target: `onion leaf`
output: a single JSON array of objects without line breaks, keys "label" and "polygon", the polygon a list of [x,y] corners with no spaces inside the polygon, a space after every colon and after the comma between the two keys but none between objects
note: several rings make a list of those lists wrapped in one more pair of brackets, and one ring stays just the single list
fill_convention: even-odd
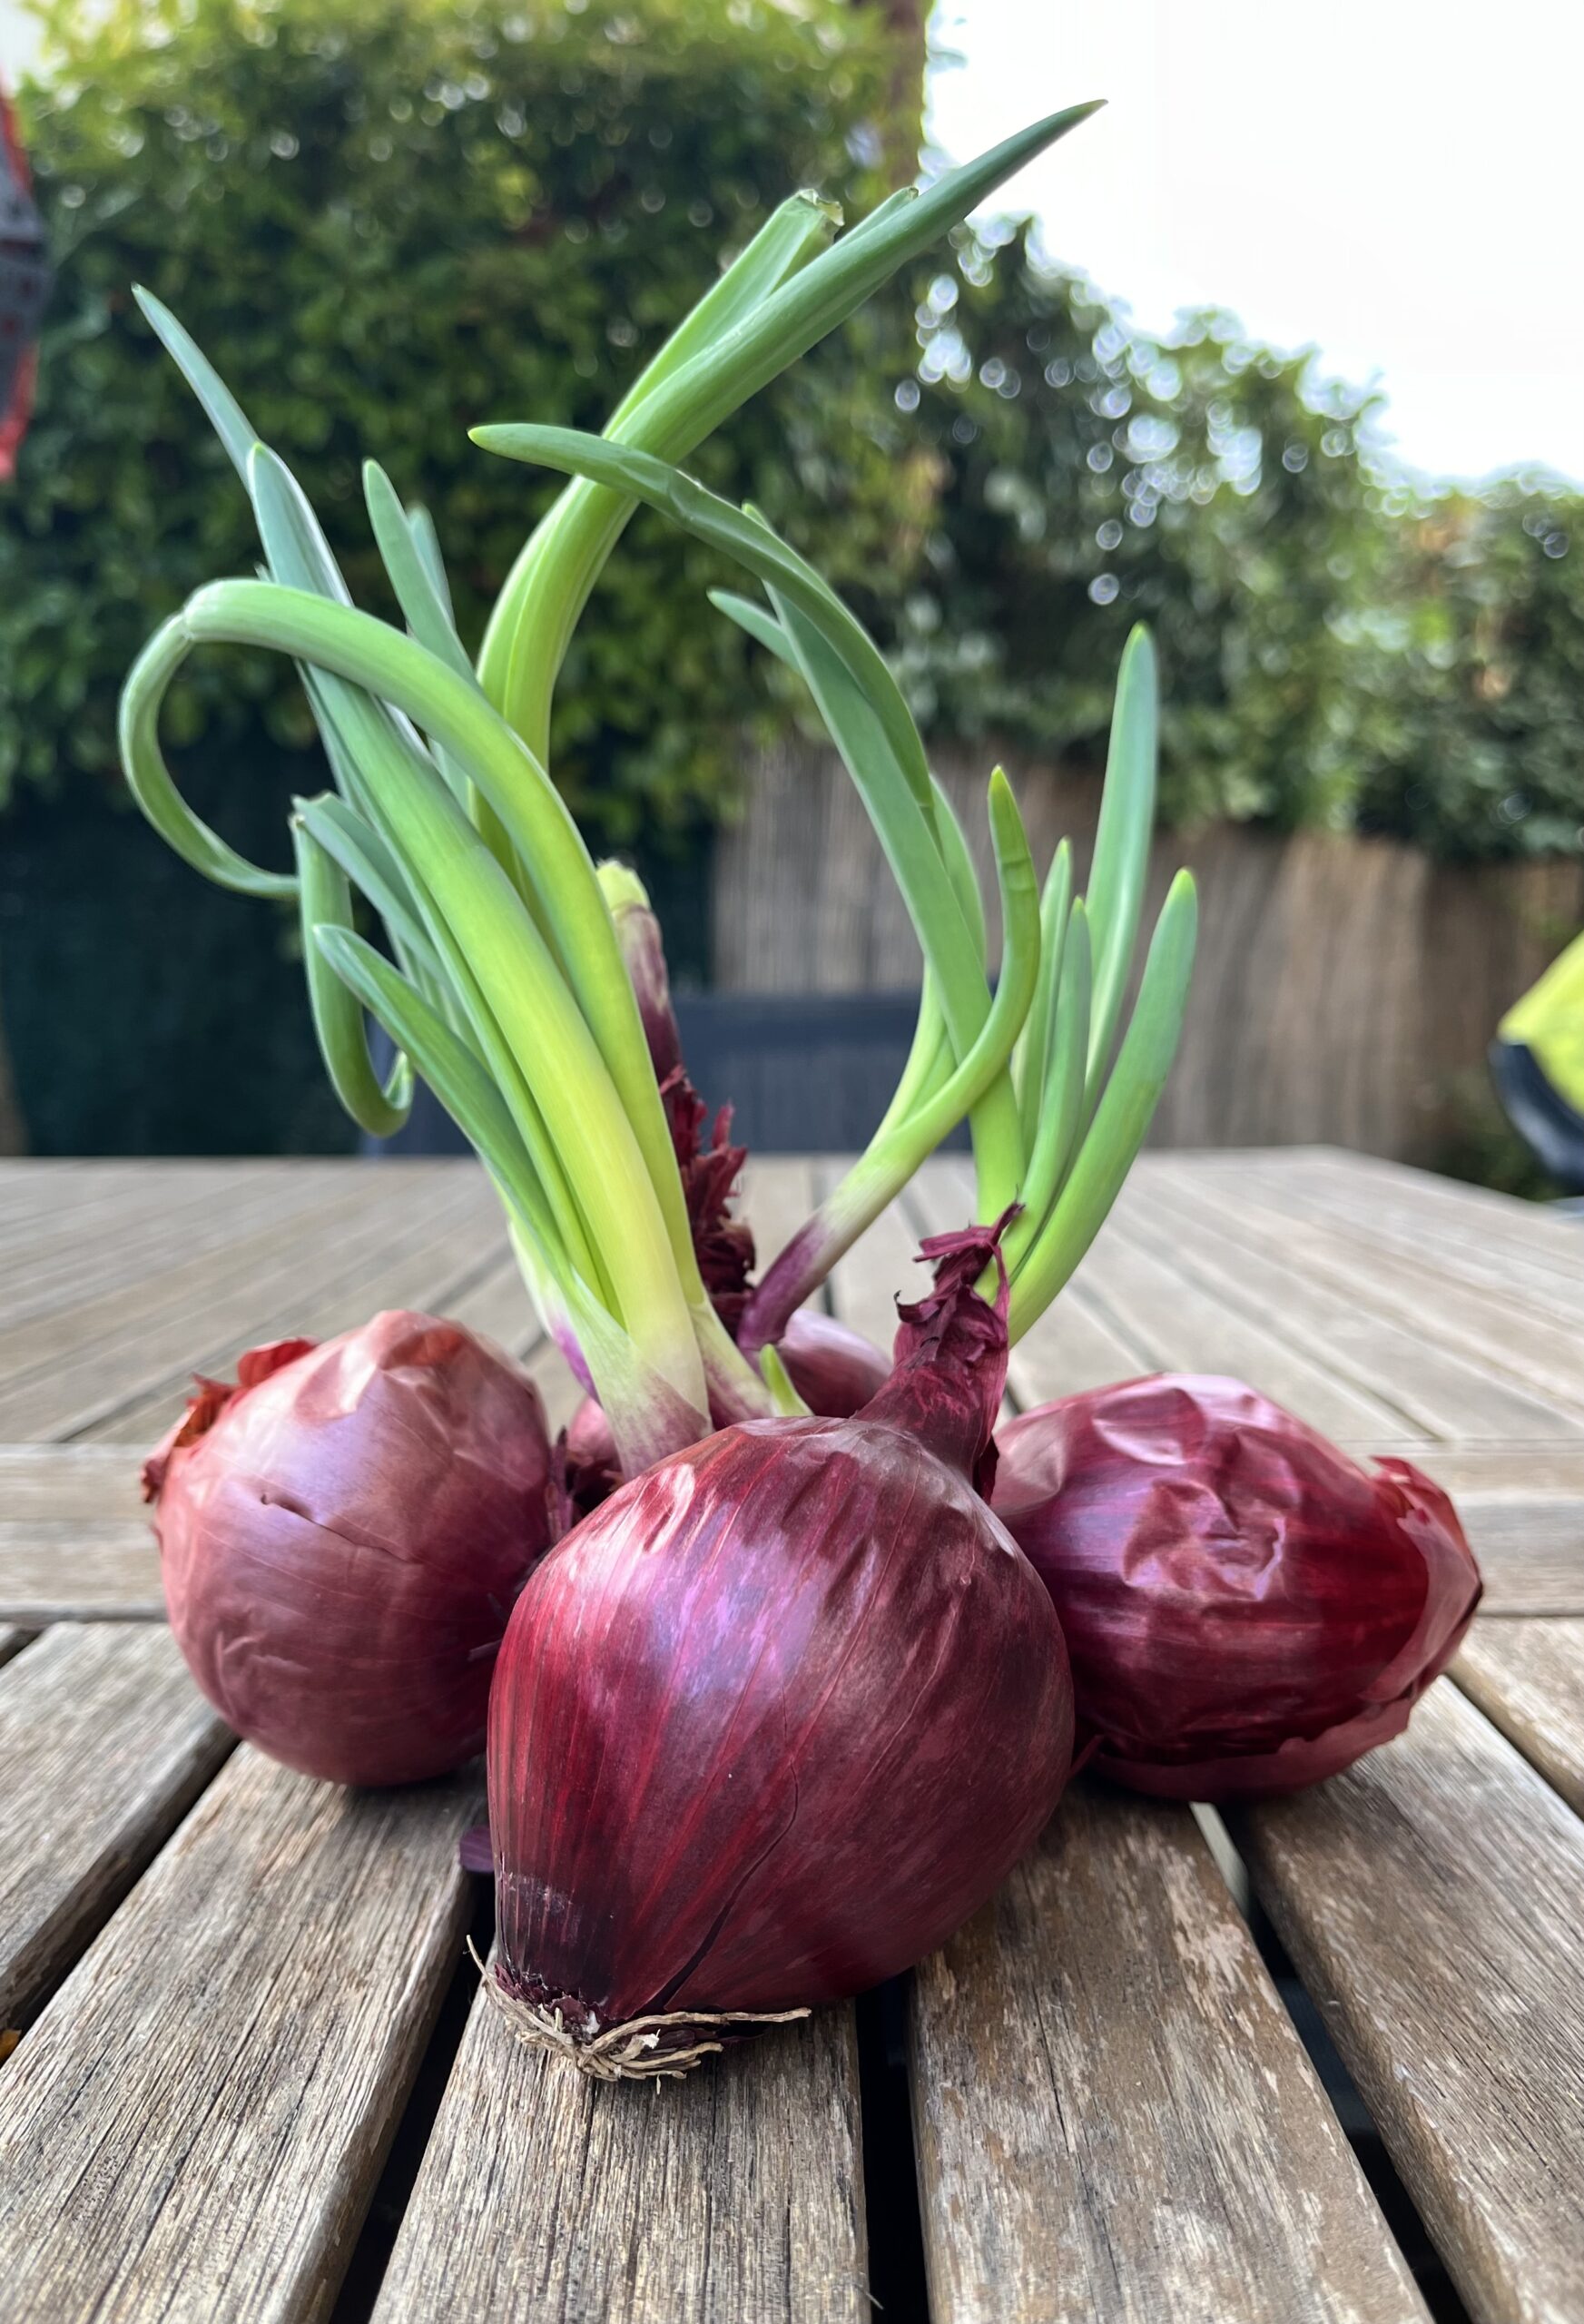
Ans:
[{"label": "onion leaf", "polygon": [[1093,948],[1094,993],[1086,1084],[1087,1106],[1092,1109],[1110,1058],[1138,930],[1155,813],[1157,748],[1157,675],[1155,650],[1146,628],[1138,625],[1128,637],[1119,667],[1100,815],[1086,901]]},{"label": "onion leaf", "polygon": [[1107,1215],[1143,1141],[1175,1056],[1182,1027],[1196,935],[1196,898],[1192,875],[1180,871],[1172,884],[1152,939],[1133,1016],[1093,1120],[1049,1216],[1032,1244],[1013,1285],[1008,1333],[1016,1343],[1071,1276]]},{"label": "onion leaf", "polygon": [[382,1084],[369,1059],[361,1007],[318,947],[315,934],[322,929],[352,931],[351,893],[347,878],[339,864],[320,846],[302,818],[295,817],[291,825],[298,869],[306,973],[311,1014],[320,1051],[334,1093],[351,1119],[371,1137],[390,1137],[406,1123],[411,1105],[411,1074],[405,1053],[398,1048],[389,1082]]}]

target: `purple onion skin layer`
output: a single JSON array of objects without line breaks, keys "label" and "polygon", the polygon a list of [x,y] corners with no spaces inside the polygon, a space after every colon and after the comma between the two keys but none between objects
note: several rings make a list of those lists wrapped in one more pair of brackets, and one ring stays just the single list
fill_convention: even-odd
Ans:
[{"label": "purple onion skin layer", "polygon": [[1370,1474],[1313,1431],[1234,1379],[1161,1374],[1064,1399],[1023,1415],[1000,1429],[994,1506],[1052,1593],[1071,1654],[1082,1744],[1095,1742],[1094,1768],[1141,1792],[1202,1801],[1280,1794],[1332,1776],[1405,1728],[1412,1707],[1456,1651],[1481,1596],[1481,1579],[1453,1507],[1442,1490],[1404,1461],[1381,1459]]},{"label": "purple onion skin layer", "polygon": [[538,1390],[509,1359],[457,1324],[402,1310],[320,1345],[291,1341],[243,1356],[237,1390],[209,1383],[145,1467],[172,1628],[199,1688],[240,1735],[296,1770],[350,1785],[389,1786],[450,1772],[483,1748],[495,1659],[517,1594],[552,1539],[551,1455]]},{"label": "purple onion skin layer", "polygon": [[[819,1311],[802,1310],[794,1315],[776,1349],[792,1384],[815,1415],[849,1418],[872,1398],[888,1379],[891,1366],[883,1354],[861,1334]],[[575,1413],[567,1431],[569,1453],[581,1469],[606,1469],[614,1478],[619,1474],[614,1439],[602,1409],[592,1397],[585,1397]]]},{"label": "purple onion skin layer", "polygon": [[[489,1760],[502,1985],[509,1995],[554,2010],[584,2032],[653,2012],[778,2011],[832,2001],[893,1974],[940,1945],[995,1888],[1056,1807],[1070,1765],[1073,1698],[1060,1630],[1046,1591],[969,1480],[985,1451],[1005,1369],[1005,1323],[963,1285],[949,1295],[992,1323],[1000,1351],[919,1350],[920,1329],[905,1320],[891,1382],[857,1417],[755,1421],[733,1426],[654,1466],[578,1525],[535,1573],[514,1610],[492,1697]],[[971,1282],[989,1252],[982,1233],[964,1269]]]}]

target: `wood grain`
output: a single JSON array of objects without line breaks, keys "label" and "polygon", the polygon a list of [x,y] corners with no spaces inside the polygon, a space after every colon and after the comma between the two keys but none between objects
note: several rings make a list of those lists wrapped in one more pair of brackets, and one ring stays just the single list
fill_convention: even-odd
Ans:
[{"label": "wood grain", "polygon": [[158,1551],[147,1524],[94,1527],[74,1522],[59,1524],[39,1521],[18,1526],[0,1522],[0,1620],[36,1626],[57,1622],[106,1621],[162,1622],[166,1619]]},{"label": "wood grain", "polygon": [[[1563,1407],[1497,1377],[1490,1366],[1441,1347],[1434,1339],[1317,1280],[1282,1252],[1243,1233],[1237,1202],[1186,1167],[1155,1162],[1141,1167],[1119,1200],[1107,1231],[1171,1255],[1173,1265],[1229,1306],[1299,1342],[1327,1369],[1403,1415],[1408,1433],[1434,1437],[1477,1435],[1540,1440],[1584,1436],[1580,1423]],[[1345,1423],[1333,1433],[1352,1433]]]},{"label": "wood grain", "polygon": [[996,1900],[916,1974],[911,2076],[933,2324],[1390,2324],[1427,2315],[1276,1993],[1187,1809],[1136,1801],[1080,1784]]},{"label": "wood grain", "polygon": [[1332,1437],[1383,1430],[1402,1433],[1410,1424],[1401,1407],[1349,1381],[1330,1365],[1327,1346],[1284,1326],[1279,1317],[1260,1319],[1225,1299],[1216,1286],[1178,1265],[1167,1246],[1129,1239],[1114,1225],[1105,1226],[1078,1269],[1075,1284],[1151,1356],[1147,1369],[1221,1374],[1239,1378]]},{"label": "wood grain", "polygon": [[0,1797],[5,1802],[5,1846],[0,1850],[0,2025],[21,2025],[115,1906],[231,1748],[231,1733],[197,1692],[167,1631],[91,1624],[52,1631],[0,1672]]},{"label": "wood grain", "polygon": [[154,1276],[178,1257],[221,1251],[262,1221],[273,1220],[289,1232],[290,1222],[307,1217],[333,1192],[343,1166],[236,1161],[84,1164],[63,1161],[41,1166],[35,1185],[18,1181],[12,1165],[0,1186],[0,1303],[12,1324],[80,1303],[94,1292]]},{"label": "wood grain", "polygon": [[1557,1406],[1575,1423],[1584,1420],[1584,1372],[1577,1324],[1524,1305],[1487,1286],[1452,1278],[1430,1252],[1414,1256],[1366,1240],[1353,1227],[1306,1215],[1288,1197],[1279,1177],[1253,1172],[1234,1174],[1218,1166],[1206,1172],[1222,1187],[1240,1233],[1256,1247],[1274,1252],[1304,1274],[1360,1305],[1468,1359],[1497,1379]]},{"label": "wood grain", "polygon": [[1330,1219],[1364,1242],[1415,1257],[1430,1255],[1442,1273],[1567,1323],[1584,1323],[1584,1257],[1575,1219],[1559,1216],[1548,1206],[1524,1203],[1415,1173],[1324,1151],[1302,1156],[1290,1169],[1271,1155],[1254,1166],[1254,1174],[1280,1188],[1282,1203],[1302,1215]]},{"label": "wood grain", "polygon": [[136,1525],[145,1521],[139,1487],[139,1462],[122,1446],[39,1443],[0,1444],[0,1523],[20,1528],[30,1523],[74,1523],[87,1525]]},{"label": "wood grain", "polygon": [[446,1315],[491,1341],[521,1362],[541,1340],[541,1328],[516,1258],[508,1256],[488,1269],[471,1284],[448,1299]]},{"label": "wood grain", "polygon": [[95,1433],[128,1442],[152,1441],[177,1409],[190,1373],[227,1374],[243,1345],[296,1333],[317,1337],[363,1321],[379,1305],[438,1305],[498,1260],[506,1246],[497,1205],[475,1164],[340,1165],[340,1178],[304,1219],[270,1218],[221,1250],[179,1254],[154,1274],[101,1290],[9,1329],[0,1351],[0,1433],[13,1438]]},{"label": "wood grain", "polygon": [[0,1619],[39,1624],[61,1620],[162,1620],[164,1612],[158,1555],[138,1488],[138,1459],[123,1445],[0,1445]]},{"label": "wood grain", "polygon": [[810,1157],[751,1156],[743,1176],[741,1209],[753,1226],[756,1251],[756,1272],[761,1275],[811,1215],[818,1200],[813,1165]]},{"label": "wood grain", "polygon": [[823,2012],[809,2023],[766,2034],[674,2085],[592,2086],[563,2064],[515,2044],[497,2012],[480,1996],[472,2013],[376,2309],[376,2324],[869,2324],[856,2053],[850,2010]]},{"label": "wood grain", "polygon": [[1327,1785],[1226,1817],[1253,1879],[1376,2122],[1471,2315],[1509,2324],[1552,2324],[1584,2313],[1584,2217],[1578,2176],[1584,2122],[1584,1823],[1458,1690],[1443,1679],[1419,1706],[1408,1733]]},{"label": "wood grain", "polygon": [[1451,1670],[1451,1677],[1579,1815],[1584,1817],[1584,1620],[1514,1620],[1495,1624],[1477,1620]]},{"label": "wood grain", "polygon": [[430,1165],[456,1175],[433,1196],[414,1195],[400,1219],[352,1248],[349,1236],[338,1250],[335,1265],[322,1263],[284,1295],[270,1266],[257,1271],[236,1302],[225,1302],[193,1317],[187,1350],[162,1377],[149,1380],[136,1397],[121,1397],[75,1433],[141,1445],[157,1439],[181,1410],[192,1371],[229,1378],[245,1347],[284,1335],[322,1339],[360,1324],[382,1308],[405,1307],[441,1314],[477,1280],[498,1265],[506,1236],[494,1196],[474,1165]]},{"label": "wood grain", "polygon": [[478,1807],[475,1780],[359,1795],[290,1775],[242,1747],[233,1757],[5,2066],[0,2124],[0,2317],[8,2324],[97,2324],[113,2316],[147,2324],[303,2324],[328,2310],[462,1940],[465,1878],[455,1866],[456,1840]]}]

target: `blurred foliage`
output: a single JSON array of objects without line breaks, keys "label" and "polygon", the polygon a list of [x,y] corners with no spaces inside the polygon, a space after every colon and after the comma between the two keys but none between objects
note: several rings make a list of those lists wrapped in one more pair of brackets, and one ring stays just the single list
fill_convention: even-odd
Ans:
[{"label": "blurred foliage", "polygon": [[[61,277],[42,346],[40,407],[14,489],[0,497],[0,786],[113,769],[115,693],[151,627],[205,578],[251,569],[257,554],[244,497],[187,389],[131,304],[130,284],[146,282],[176,310],[315,500],[361,603],[390,612],[360,503],[359,460],[369,454],[434,511],[469,642],[550,486],[471,447],[465,430],[482,419],[547,418],[597,428],[640,365],[786,192],[810,182],[861,213],[881,192],[878,119],[893,65],[881,22],[837,0],[623,1],[620,9],[487,0],[44,0],[50,46],[21,110]],[[651,520],[639,519],[610,571],[569,657],[555,741],[559,773],[598,841],[685,826],[730,788],[735,735],[754,702],[743,641],[703,609],[703,590],[723,571]],[[759,399],[699,458],[717,488],[755,499],[841,582],[878,596],[917,557],[924,500],[898,444],[897,413],[871,394],[875,334],[897,325],[867,315]],[[308,711],[288,667],[206,656],[172,705],[167,733],[229,761],[310,745]]]},{"label": "blurred foliage", "polygon": [[[51,46],[22,107],[62,276],[44,338],[40,414],[0,513],[0,803],[15,781],[113,770],[114,694],[143,637],[198,582],[253,562],[243,495],[127,293],[142,279],[174,306],[316,499],[362,602],[390,611],[361,509],[358,463],[370,453],[435,511],[469,640],[550,486],[477,452],[465,432],[478,419],[546,416],[597,426],[646,355],[786,190],[812,182],[861,214],[879,194],[899,65],[884,11],[826,0],[42,0]],[[854,599],[897,658],[925,725],[1081,760],[1101,752],[1120,643],[1140,614],[1156,625],[1166,676],[1166,813],[1385,832],[1465,857],[1584,847],[1584,586],[1578,497],[1534,480],[1467,495],[1419,493],[1372,450],[1373,405],[1206,312],[1159,344],[1077,275],[1042,263],[1025,224],[969,231],[750,405],[694,462],[718,489],[756,500]],[[568,656],[554,739],[556,771],[596,843],[658,847],[730,808],[743,731],[785,691],[701,598],[720,572],[707,552],[640,517],[612,564]],[[312,740],[295,678],[279,664],[206,656],[172,703],[171,737],[244,771]]]},{"label": "blurred foliage", "polygon": [[1562,1191],[1542,1168],[1504,1114],[1488,1072],[1477,1067],[1454,1076],[1439,1094],[1439,1126],[1422,1158],[1437,1173],[1527,1200],[1540,1202],[1557,1200]]},{"label": "blurred foliage", "polygon": [[920,715],[938,726],[1091,756],[1104,748],[1111,680],[1128,625],[1142,615],[1156,627],[1164,669],[1163,795],[1166,813],[1178,821],[1219,817],[1396,833],[1448,856],[1486,856],[1584,849],[1584,509],[1565,486],[1508,480],[1476,494],[1432,494],[1408,484],[1373,448],[1374,403],[1317,375],[1313,360],[1250,343],[1227,315],[1192,316],[1167,346],[1139,333],[1080,276],[1040,264],[1026,227],[959,237],[954,263],[918,279],[918,371],[891,384],[935,463],[936,523],[901,624],[900,665]]}]

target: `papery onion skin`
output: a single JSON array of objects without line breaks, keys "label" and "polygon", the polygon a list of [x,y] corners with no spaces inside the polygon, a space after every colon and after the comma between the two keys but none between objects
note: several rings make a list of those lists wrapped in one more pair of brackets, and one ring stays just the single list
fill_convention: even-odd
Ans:
[{"label": "papery onion skin", "polygon": [[[1070,1766],[1072,1694],[1059,1626],[1039,1581],[969,1481],[986,1447],[1005,1369],[1005,1322],[959,1280],[948,1304],[988,1319],[1000,1347],[921,1346],[930,1326],[903,1321],[899,1371],[858,1417],[754,1421],[732,1427],[650,1468],[575,1530],[531,1579],[512,1618],[492,1699],[489,1767],[502,1988],[585,2033],[651,2013],[771,2012],[832,2001],[893,1974],[940,1944],[992,1891],[1053,1812]],[[983,1230],[958,1273],[970,1283],[990,1254]]]},{"label": "papery onion skin", "polygon": [[1064,1399],[1018,1417],[1000,1429],[994,1506],[1049,1588],[1067,1640],[1077,1699],[1080,1745],[1093,1743],[1095,1770],[1142,1792],[1201,1801],[1277,1795],[1332,1776],[1404,1728],[1413,1704],[1454,1655],[1481,1594],[1478,1570],[1447,1494],[1406,1461],[1379,1459],[1372,1475],[1309,1427],[1235,1379],[1158,1374]]},{"label": "papery onion skin", "polygon": [[172,1627],[199,1688],[238,1733],[290,1768],[344,1784],[386,1786],[448,1773],[483,1749],[494,1661],[517,1594],[552,1539],[551,1453],[538,1390],[513,1362],[458,1324],[408,1311],[392,1311],[320,1345],[292,1340],[243,1356],[236,1389],[203,1382],[187,1413],[144,1466]]}]

